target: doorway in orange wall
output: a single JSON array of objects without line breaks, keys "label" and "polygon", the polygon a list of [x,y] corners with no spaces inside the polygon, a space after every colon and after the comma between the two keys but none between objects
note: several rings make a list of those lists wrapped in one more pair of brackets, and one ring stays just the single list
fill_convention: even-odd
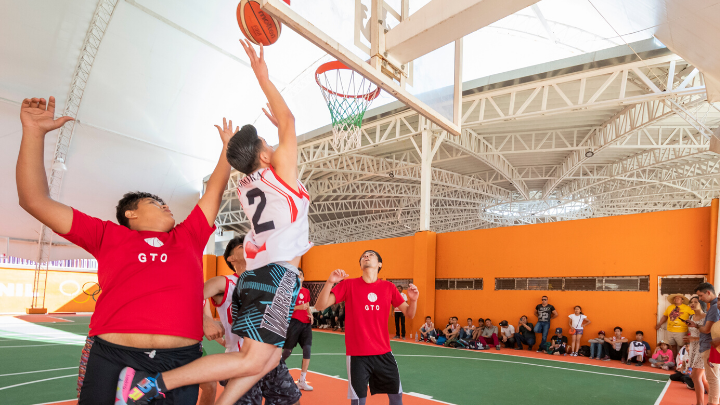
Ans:
[{"label": "doorway in orange wall", "polygon": [[[670,276],[658,276],[658,293],[657,322],[661,319],[667,308],[671,305],[667,298],[672,294],[682,294],[689,299],[695,294],[695,288],[701,283],[706,281],[705,275],[672,275]],[[657,342],[661,340],[667,340],[667,324],[665,324],[658,330],[657,337]]]}]

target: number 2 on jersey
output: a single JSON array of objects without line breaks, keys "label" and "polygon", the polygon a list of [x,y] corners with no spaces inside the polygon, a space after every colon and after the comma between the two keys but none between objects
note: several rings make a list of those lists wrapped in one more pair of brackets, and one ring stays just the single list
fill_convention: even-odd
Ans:
[{"label": "number 2 on jersey", "polygon": [[264,192],[260,188],[256,188],[251,190],[246,193],[249,205],[254,205],[256,197],[260,197],[260,201],[256,209],[252,219],[253,228],[256,234],[275,229],[274,223],[272,220],[263,223],[259,223],[262,213],[266,205],[266,197]]}]

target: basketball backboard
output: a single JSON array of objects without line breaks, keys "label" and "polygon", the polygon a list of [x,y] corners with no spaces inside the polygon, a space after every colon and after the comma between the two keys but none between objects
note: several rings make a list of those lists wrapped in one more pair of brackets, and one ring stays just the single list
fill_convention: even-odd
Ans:
[{"label": "basketball backboard", "polygon": [[536,0],[335,0],[293,1],[290,6],[281,0],[258,0],[262,7],[285,25],[322,49],[440,127],[454,135],[460,135],[460,105],[462,85],[462,38],[467,35],[504,17],[533,4]]}]

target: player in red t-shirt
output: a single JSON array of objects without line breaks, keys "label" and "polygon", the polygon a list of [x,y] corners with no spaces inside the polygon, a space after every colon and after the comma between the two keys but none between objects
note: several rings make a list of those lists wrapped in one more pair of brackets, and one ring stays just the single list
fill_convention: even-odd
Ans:
[{"label": "player in red t-shirt", "polygon": [[[200,357],[203,333],[202,312],[203,277],[202,256],[207,240],[214,230],[214,223],[230,173],[230,166],[226,159],[225,147],[233,134],[232,123],[218,127],[223,146],[218,163],[207,184],[206,191],[186,220],[176,226],[172,213],[162,199],[150,193],[133,192],[125,194],[118,204],[116,214],[117,224],[92,217],[50,198],[43,154],[46,134],[73,119],[69,117],[55,118],[55,99],[51,96],[48,101],[36,98],[23,100],[20,115],[23,132],[16,172],[19,205],[47,227],[92,254],[98,260],[98,282],[102,291],[97,300],[81,362],[78,383],[79,404],[110,404],[114,402],[118,377],[124,367],[129,366],[155,373],[179,367]],[[191,385],[167,393],[172,403],[193,405],[197,402],[198,385]]]},{"label": "player in red t-shirt", "polygon": [[[312,317],[309,309],[311,296],[310,291],[306,288],[302,287],[298,295],[288,329],[286,339],[283,347],[282,360],[286,361],[291,354],[295,346],[299,344],[303,351],[303,357],[301,369],[301,375],[297,384],[300,389],[308,391],[312,391],[313,387],[308,385],[306,381],[306,376],[309,365],[311,355],[312,337]],[[299,267],[299,282],[301,285],[304,280],[304,273]]]},{"label": "player in red t-shirt", "polygon": [[372,396],[379,393],[388,394],[391,405],[402,405],[402,389],[397,364],[391,351],[388,327],[389,313],[396,306],[411,320],[415,316],[419,292],[416,286],[409,284],[406,303],[392,282],[377,279],[382,266],[382,258],[376,251],[368,250],[363,253],[360,259],[360,266],[363,273],[362,277],[350,279],[345,271],[339,269],[332,272],[318,298],[315,306],[320,311],[335,303],[346,301],[345,338],[349,387],[348,397],[353,405],[363,405],[366,401],[368,382]]}]

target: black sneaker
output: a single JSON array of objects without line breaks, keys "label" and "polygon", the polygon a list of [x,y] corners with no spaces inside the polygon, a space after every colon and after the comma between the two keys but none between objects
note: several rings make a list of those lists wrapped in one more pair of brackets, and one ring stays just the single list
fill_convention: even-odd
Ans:
[{"label": "black sneaker", "polygon": [[165,398],[165,394],[158,388],[157,380],[160,376],[160,372],[153,376],[149,373],[136,370],[130,367],[125,367],[121,372],[118,381],[116,393],[115,405],[145,405],[159,398]]}]

